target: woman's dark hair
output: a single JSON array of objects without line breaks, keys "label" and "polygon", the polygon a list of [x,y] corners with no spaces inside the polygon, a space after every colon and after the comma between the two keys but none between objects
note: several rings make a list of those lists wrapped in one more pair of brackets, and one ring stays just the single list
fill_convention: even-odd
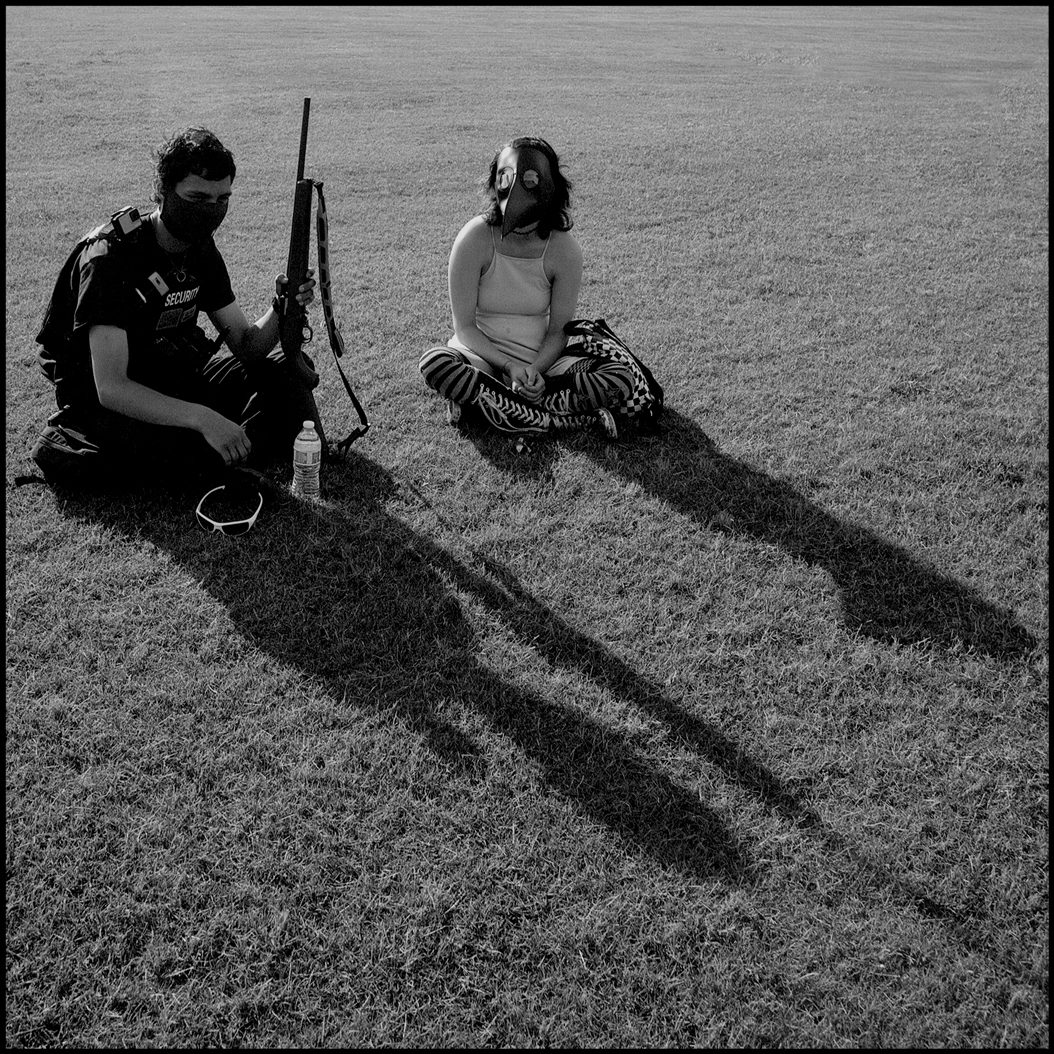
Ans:
[{"label": "woman's dark hair", "polygon": [[229,176],[233,182],[236,172],[236,165],[232,154],[210,130],[203,128],[189,128],[162,143],[152,154],[156,164],[153,195],[155,203],[160,204],[164,196],[168,193],[182,180],[192,173],[209,180],[221,180]]},{"label": "woman's dark hair", "polygon": [[570,215],[570,193],[573,183],[561,173],[557,153],[546,140],[535,137],[518,137],[500,148],[495,154],[486,176],[481,180],[480,189],[486,203],[482,213],[488,225],[499,226],[502,222],[502,212],[499,204],[496,186],[498,163],[501,153],[508,148],[532,147],[543,153],[548,159],[554,183],[554,196],[549,211],[539,222],[537,234],[544,239],[552,230],[565,231],[572,229],[573,221]]}]

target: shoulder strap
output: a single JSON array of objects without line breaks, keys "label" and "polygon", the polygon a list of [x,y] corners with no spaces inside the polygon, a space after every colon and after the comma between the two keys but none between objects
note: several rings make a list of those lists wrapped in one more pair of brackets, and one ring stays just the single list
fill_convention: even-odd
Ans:
[{"label": "shoulder strap", "polygon": [[37,343],[44,345],[54,345],[66,337],[71,324],[74,293],[72,286],[74,273],[82,253],[90,245],[102,240],[113,246],[139,246],[143,222],[140,212],[136,207],[126,206],[111,215],[109,220],[93,228],[78,240],[60,270],[39,331],[35,339]]},{"label": "shoulder strap", "polygon": [[603,317],[595,320],[583,319],[572,320],[565,325],[564,331],[567,336],[579,336],[605,339],[613,342],[628,353],[633,354],[627,346],[613,331]]},{"label": "shoulder strap", "polygon": [[341,379],[359,418],[360,425],[352,430],[345,439],[336,444],[336,449],[345,456],[354,441],[368,432],[370,426],[367,417],[344,372],[339,361],[345,352],[343,339],[335,320],[333,309],[328,246],[328,219],[321,181],[313,181],[319,197],[316,220],[318,243],[319,285],[325,321],[330,344]]},{"label": "shoulder strap", "polygon": [[72,311],[74,298],[73,277],[82,253],[90,244],[107,237],[111,231],[114,220],[121,213],[116,213],[109,222],[99,225],[80,237],[69,253],[57,276],[39,331],[35,339],[36,343],[47,346],[58,346],[67,335],[72,319]]}]

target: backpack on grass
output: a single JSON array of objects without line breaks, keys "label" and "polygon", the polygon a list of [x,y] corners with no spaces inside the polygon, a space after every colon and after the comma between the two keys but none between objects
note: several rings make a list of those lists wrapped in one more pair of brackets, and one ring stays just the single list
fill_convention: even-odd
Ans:
[{"label": "backpack on grass", "polygon": [[564,353],[614,359],[628,366],[634,379],[633,390],[622,403],[607,407],[621,424],[628,424],[645,434],[657,434],[664,403],[664,391],[650,371],[615,333],[603,318],[594,320],[582,319],[569,321],[563,331],[570,338]]}]

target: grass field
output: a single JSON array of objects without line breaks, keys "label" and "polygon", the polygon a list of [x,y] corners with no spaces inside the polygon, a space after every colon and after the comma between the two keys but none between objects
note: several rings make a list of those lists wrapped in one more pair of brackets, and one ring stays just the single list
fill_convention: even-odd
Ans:
[{"label": "grass field", "polygon": [[[1048,16],[1046,8],[7,8],[7,645],[6,1034],[8,1046],[1047,1047],[1048,1041]],[[148,485],[124,496],[59,492],[32,481],[27,449],[53,405],[32,344],[56,271],[77,236],[123,204],[148,204],[151,146],[188,123],[213,127],[238,158],[234,203],[218,239],[247,315],[262,314],[285,258],[303,96],[313,97],[307,173],[325,181],[334,249],[334,288],[353,380],[374,424],[346,464],[327,467],[320,506],[274,502],[241,540],[196,531],[190,497]],[[567,164],[586,269],[579,313],[605,317],[652,367],[668,393],[664,434],[608,446],[585,434],[516,455],[509,440],[450,428],[415,369],[420,352],[450,335],[445,268],[452,237],[479,206],[473,185],[500,144],[524,132],[548,137]],[[335,438],[353,423],[317,314],[324,422]]]}]

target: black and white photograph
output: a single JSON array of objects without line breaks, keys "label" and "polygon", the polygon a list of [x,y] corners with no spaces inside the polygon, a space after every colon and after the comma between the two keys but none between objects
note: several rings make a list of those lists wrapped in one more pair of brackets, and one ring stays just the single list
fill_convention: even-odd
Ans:
[{"label": "black and white photograph", "polygon": [[1047,1049],[1049,1045],[1049,10],[1046,6],[36,5],[6,7],[6,1045],[16,1049]]}]

